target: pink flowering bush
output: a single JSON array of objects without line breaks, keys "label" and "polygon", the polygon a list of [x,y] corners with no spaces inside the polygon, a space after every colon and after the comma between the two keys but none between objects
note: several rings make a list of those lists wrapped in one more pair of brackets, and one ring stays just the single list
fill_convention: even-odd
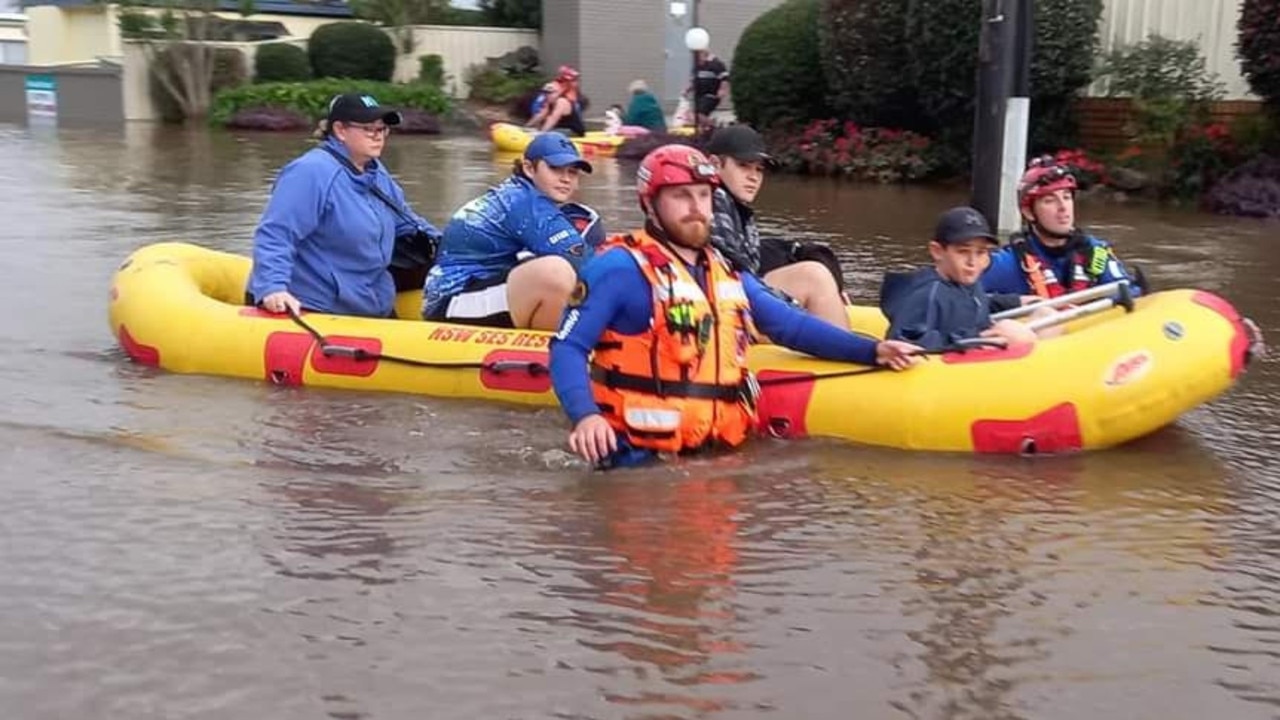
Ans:
[{"label": "pink flowering bush", "polygon": [[828,119],[814,121],[798,131],[781,131],[772,133],[770,147],[781,168],[788,171],[807,174],[842,177],[863,181],[883,183],[897,183],[924,180],[938,168],[930,139],[912,132],[886,128],[862,127],[853,122]]}]

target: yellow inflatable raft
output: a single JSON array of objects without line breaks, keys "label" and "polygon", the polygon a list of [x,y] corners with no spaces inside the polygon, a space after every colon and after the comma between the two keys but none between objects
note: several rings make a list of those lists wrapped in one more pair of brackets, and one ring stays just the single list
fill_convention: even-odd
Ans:
[{"label": "yellow inflatable raft", "polygon": [[[490,126],[490,138],[497,152],[522,153],[536,134],[520,125],[498,122]],[[584,136],[570,138],[584,156],[611,157],[616,153],[617,149],[627,138],[620,135],[610,135],[602,131],[589,131]],[[675,128],[671,134],[692,135],[692,128]]]},{"label": "yellow inflatable raft", "polygon": [[[1225,391],[1243,371],[1250,356],[1250,333],[1232,306],[1215,294],[1177,289],[1140,298],[1131,314],[1117,308],[1070,323],[1065,335],[1027,347],[938,355],[908,372],[896,373],[813,359],[775,346],[754,346],[749,359],[764,388],[759,408],[761,432],[781,437],[824,436],[905,449],[1002,453],[1063,451],[1105,448],[1148,434]],[[491,329],[403,320],[379,320],[308,313],[302,318],[309,330],[293,320],[241,305],[250,259],[182,243],[161,243],[137,250],[121,265],[110,288],[109,325],[125,352],[135,361],[177,372],[235,376],[284,384],[387,391],[547,405],[556,403],[546,368],[549,333]],[[851,308],[851,316],[859,330],[882,334],[886,321],[875,308]],[[397,306],[401,317],[417,318],[421,293],[402,293]]]}]

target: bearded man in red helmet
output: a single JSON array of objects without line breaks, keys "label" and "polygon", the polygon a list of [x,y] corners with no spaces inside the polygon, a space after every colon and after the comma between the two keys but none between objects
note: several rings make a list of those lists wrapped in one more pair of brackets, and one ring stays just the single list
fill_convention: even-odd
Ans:
[{"label": "bearded man in red helmet", "polygon": [[878,341],[826,323],[774,295],[752,274],[740,274],[709,242],[713,192],[719,181],[715,166],[700,151],[684,145],[666,145],[645,156],[637,172],[637,191],[646,226],[628,235],[612,237],[586,265],[549,351],[553,389],[573,424],[568,446],[588,461],[609,466],[634,465],[662,454],[741,445],[753,428],[758,387],[747,368],[747,351],[758,329],[777,344],[823,358],[903,370],[916,363],[919,347],[902,341]]},{"label": "bearded man in red helmet", "polygon": [[1140,294],[1143,282],[1129,273],[1105,241],[1084,233],[1076,227],[1074,207],[1077,182],[1069,167],[1059,164],[1050,156],[1033,161],[1018,185],[1019,206],[1024,222],[1024,231],[1014,234],[1007,246],[992,254],[990,265],[982,277],[982,285],[991,294],[1012,294],[1050,298],[1120,280],[1130,280],[1133,295]]}]

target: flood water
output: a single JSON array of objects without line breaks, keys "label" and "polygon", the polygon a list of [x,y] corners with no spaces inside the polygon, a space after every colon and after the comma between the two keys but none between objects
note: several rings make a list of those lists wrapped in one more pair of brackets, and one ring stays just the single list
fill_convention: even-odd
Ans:
[{"label": "flood water", "polygon": [[[185,133],[138,126],[118,131],[48,132],[0,125],[0,254],[6,274],[0,290],[0,707],[4,718],[380,718],[1274,718],[1280,715],[1280,374],[1274,352],[1227,395],[1158,434],[1117,450],[1065,457],[1003,458],[911,454],[824,441],[756,441],[741,453],[622,473],[593,474],[564,451],[565,422],[559,412],[428,398],[275,387],[247,381],[168,374],[131,365],[115,347],[105,321],[108,283],[117,264],[137,246],[174,238],[245,252],[275,170],[307,145],[299,136]],[[1280,339],[1280,226],[1093,199],[1081,202],[1081,217],[1161,286],[1193,286],[1218,292]],[[870,301],[883,270],[921,262],[934,216],[963,199],[963,189],[878,188],[773,177],[759,206],[772,228],[831,241],[843,251],[857,298]],[[395,139],[386,157],[418,211],[437,222],[506,171],[481,138]],[[620,230],[637,222],[629,168],[604,159],[585,183],[585,197]]]}]

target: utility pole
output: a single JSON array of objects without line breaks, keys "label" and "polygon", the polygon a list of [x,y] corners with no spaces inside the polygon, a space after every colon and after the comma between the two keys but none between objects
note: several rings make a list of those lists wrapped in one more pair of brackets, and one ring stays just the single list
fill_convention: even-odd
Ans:
[{"label": "utility pole", "polygon": [[[1029,11],[1025,17],[1021,11],[1031,5],[1031,0],[984,0],[980,38],[972,165],[971,204],[986,216],[992,226],[1004,231],[1016,229],[1016,215],[1003,214],[1002,207],[1009,204],[1016,214],[1016,200],[1013,189],[1024,165],[1029,94],[1030,20]],[[1009,103],[1017,83],[1022,102]],[[1006,175],[1013,175],[1012,186],[1005,182]],[[1019,79],[1018,66],[1024,68]]]},{"label": "utility pole", "polygon": [[1017,185],[1027,165],[1027,155],[1030,107],[1030,74],[1034,40],[1034,0],[1014,0],[1017,21],[1013,69],[1012,92],[1006,106],[1003,149],[999,220],[996,232],[1003,234],[1011,233],[1021,228],[1022,220],[1017,200]]}]

